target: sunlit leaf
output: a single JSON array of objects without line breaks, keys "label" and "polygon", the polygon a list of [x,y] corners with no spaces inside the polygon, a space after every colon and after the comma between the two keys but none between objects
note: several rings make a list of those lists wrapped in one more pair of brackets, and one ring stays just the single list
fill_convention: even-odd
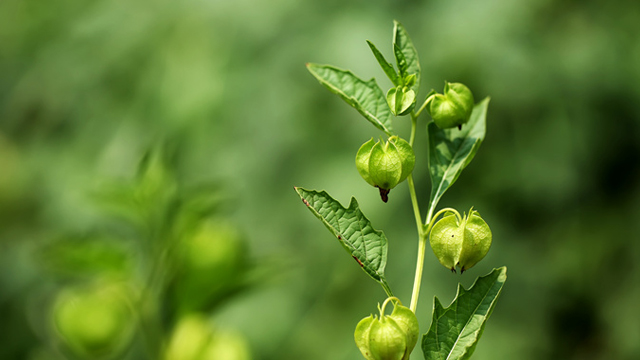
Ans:
[{"label": "sunlit leaf", "polygon": [[468,122],[462,126],[461,130],[455,128],[443,130],[437,127],[433,121],[428,124],[429,148],[429,170],[432,184],[431,199],[431,208],[435,208],[436,204],[445,192],[457,179],[463,170],[472,160],[485,137],[486,127],[486,113],[490,98],[486,98],[475,106]]},{"label": "sunlit leaf", "polygon": [[356,200],[352,198],[348,208],[344,208],[338,201],[334,199],[324,191],[318,192],[297,187],[296,190],[303,202],[316,217],[321,220],[324,224],[337,238],[342,245],[369,276],[380,283],[391,296],[384,274],[387,257],[387,239],[383,232],[373,228],[370,222],[360,210]]},{"label": "sunlit leaf", "polygon": [[404,78],[408,75],[415,74],[416,77],[415,84],[411,87],[417,95],[420,85],[420,66],[417,51],[404,27],[398,22],[394,20],[394,30],[393,41],[394,53],[400,76]]},{"label": "sunlit leaf", "polygon": [[350,105],[353,107],[375,126],[389,135],[393,135],[393,130],[391,125],[392,115],[386,101],[386,98],[382,91],[373,78],[368,81],[362,80],[349,71],[340,69],[329,65],[321,65],[309,63],[307,67],[311,74],[315,77],[332,92],[338,95]]},{"label": "sunlit leaf", "polygon": [[385,73],[387,75],[394,85],[402,85],[398,78],[398,75],[393,67],[393,65],[386,60],[382,54],[376,47],[373,43],[367,40],[367,42],[379,64]]},{"label": "sunlit leaf", "polygon": [[426,360],[465,360],[470,358],[483,332],[486,322],[494,308],[506,279],[506,266],[494,270],[489,274],[477,279],[470,289],[466,290],[459,284],[456,297],[449,307],[444,309],[437,297],[434,300],[434,308],[432,322],[428,332],[423,335],[422,342],[423,353]]}]

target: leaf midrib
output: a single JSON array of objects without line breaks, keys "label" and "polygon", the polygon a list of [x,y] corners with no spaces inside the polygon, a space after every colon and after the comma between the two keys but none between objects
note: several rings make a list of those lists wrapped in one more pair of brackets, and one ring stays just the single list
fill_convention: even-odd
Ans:
[{"label": "leaf midrib", "polygon": [[[390,135],[391,134],[391,130],[387,128],[387,127],[379,118],[379,117],[373,114],[362,106],[357,100],[354,96],[349,95],[329,82],[324,79],[319,79],[324,83],[346,98],[353,100],[354,102],[358,104],[358,108],[362,109],[364,113],[365,113],[375,120],[384,130],[384,132]],[[357,78],[354,74],[349,71],[345,71],[352,75]],[[365,84],[369,85],[367,81],[360,80]]]},{"label": "leaf midrib", "polygon": [[[453,165],[459,156],[458,154],[460,153],[460,149],[464,143],[464,141],[462,141],[457,149],[453,158],[449,163],[441,179],[440,180],[439,185],[436,192],[435,191],[434,201],[437,202],[437,201],[442,195],[443,194],[437,195],[439,194],[446,178]],[[474,145],[479,140],[474,141]]]},{"label": "leaf midrib", "polygon": [[[454,349],[459,341],[461,337],[460,334],[462,334],[463,330],[467,327],[473,317],[474,316],[470,316],[460,332],[460,333],[457,338],[445,360],[449,360],[451,355],[452,354]],[[489,292],[489,291],[487,291],[480,302],[478,304],[475,308],[471,315],[475,314],[477,310],[487,297]],[[490,290],[493,288],[493,284],[489,289]]]}]

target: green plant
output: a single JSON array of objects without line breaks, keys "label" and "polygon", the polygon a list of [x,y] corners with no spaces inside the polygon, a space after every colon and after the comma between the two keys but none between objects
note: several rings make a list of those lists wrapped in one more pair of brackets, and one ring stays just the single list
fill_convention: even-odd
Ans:
[{"label": "green plant", "polygon": [[[417,341],[410,340],[418,334],[417,321],[405,321],[402,327],[393,319],[397,309],[406,309],[413,315],[416,311],[421,284],[426,246],[428,239],[438,260],[446,267],[455,272],[458,266],[461,273],[473,266],[485,256],[491,244],[492,235],[488,225],[474,209],[463,217],[454,209],[446,208],[436,211],[439,200],[458,178],[463,170],[472,160],[485,137],[488,97],[474,105],[473,95],[467,86],[459,83],[446,83],[443,94],[430,91],[421,106],[416,109],[416,101],[420,85],[420,66],[417,52],[406,31],[400,23],[394,21],[393,50],[397,69],[387,61],[374,44],[368,43],[377,61],[394,86],[385,95],[374,79],[364,81],[349,71],[327,65],[307,64],[308,70],[325,86],[344,100],[390,139],[385,143],[370,141],[362,145],[356,156],[356,168],[366,182],[379,188],[382,200],[387,203],[389,191],[406,179],[415,216],[419,244],[413,290],[409,308],[404,308],[394,295],[384,273],[387,261],[387,238],[383,232],[375,229],[360,209],[354,197],[346,208],[324,191],[307,190],[300,187],[295,188],[305,205],[337,238],[341,244],[367,274],[381,285],[388,297],[380,311],[380,318],[368,317],[362,320],[356,329],[354,340],[367,360],[407,359]],[[502,267],[479,279],[467,291],[459,284],[457,295],[449,307],[443,308],[436,296],[430,329],[422,337],[421,345],[425,359],[468,359],[472,354],[506,280],[506,268]],[[427,122],[429,171],[431,182],[431,192],[426,218],[423,223],[412,174],[416,159],[412,149],[416,135],[418,118],[426,108],[433,121]],[[394,116],[409,115],[412,124],[409,141],[403,140],[392,128]],[[384,307],[390,301],[394,301],[394,312],[389,316],[384,315]]]},{"label": "green plant", "polygon": [[38,325],[45,329],[34,329],[43,335],[44,352],[68,359],[98,359],[209,360],[224,359],[245,360],[251,358],[247,342],[242,335],[210,324],[210,316],[241,292],[254,285],[248,276],[254,267],[248,256],[245,240],[240,230],[229,221],[223,208],[225,198],[221,184],[211,181],[199,184],[186,184],[177,175],[174,163],[163,146],[148,152],[139,165],[137,176],[131,180],[110,182],[94,195],[101,210],[97,228],[84,236],[65,235],[60,239],[53,239],[39,251],[38,255],[43,271],[57,287],[52,298],[46,300],[43,309],[50,321]]}]

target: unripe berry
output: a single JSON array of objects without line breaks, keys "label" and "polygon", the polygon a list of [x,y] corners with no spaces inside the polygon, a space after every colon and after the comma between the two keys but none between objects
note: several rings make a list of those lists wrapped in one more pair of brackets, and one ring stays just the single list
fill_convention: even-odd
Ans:
[{"label": "unripe berry", "polygon": [[66,346],[78,357],[92,359],[103,357],[113,357],[131,341],[135,322],[127,298],[127,289],[123,286],[112,284],[100,284],[95,286],[72,288],[66,288],[58,295],[52,311],[53,322],[57,334]]},{"label": "unripe berry", "polygon": [[460,83],[453,83],[445,82],[444,94],[434,94],[428,106],[428,111],[435,123],[439,128],[444,129],[456,127],[460,128],[463,124],[467,123],[469,119],[474,106],[474,99],[472,94],[468,87]]},{"label": "unripe berry", "polygon": [[488,253],[492,240],[492,236],[490,228],[480,216],[478,212],[472,209],[469,215],[461,218],[458,213],[448,213],[433,226],[430,235],[430,243],[433,251],[441,264],[455,272],[456,267],[460,268],[461,273],[472,267],[483,258]]},{"label": "unripe berry", "polygon": [[[418,321],[414,313],[409,308],[403,307],[397,298],[392,297],[387,299],[380,310],[380,318],[372,315],[360,321],[357,326],[354,335],[356,344],[365,358],[368,360],[408,360],[413,349],[416,345],[419,333]],[[384,309],[387,303],[392,300],[397,301],[394,305],[394,309],[391,315],[384,315]]]},{"label": "unripe berry", "polygon": [[372,139],[361,146],[356,156],[356,166],[363,179],[373,186],[379,188],[382,200],[387,203],[389,191],[407,178],[411,173],[415,165],[415,157],[411,145],[404,140],[396,136],[392,136],[386,143],[376,142]]}]

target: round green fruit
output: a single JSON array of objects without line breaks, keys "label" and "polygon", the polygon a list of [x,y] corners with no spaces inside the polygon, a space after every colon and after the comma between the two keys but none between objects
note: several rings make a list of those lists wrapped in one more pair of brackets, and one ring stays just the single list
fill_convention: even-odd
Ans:
[{"label": "round green fruit", "polygon": [[444,94],[434,94],[428,106],[428,111],[437,126],[442,129],[454,128],[455,127],[461,128],[461,126],[469,121],[474,105],[474,99],[472,94],[468,87],[460,83],[453,83],[445,82]]},{"label": "round green fruit", "polygon": [[445,216],[435,223],[430,233],[430,243],[433,251],[441,264],[455,272],[456,267],[460,268],[461,273],[469,269],[485,257],[489,250],[492,240],[492,234],[490,229],[486,222],[482,219],[477,211],[471,209],[468,216],[460,217],[459,213],[447,212]]},{"label": "round green fruit", "polygon": [[[360,321],[357,326],[354,335],[356,344],[365,358],[368,360],[408,360],[413,349],[416,345],[419,333],[418,321],[415,315],[410,309],[403,306],[397,298],[391,297],[386,300],[381,308],[379,317],[372,315]],[[394,301],[394,309],[391,315],[385,315],[384,310],[388,302]]]},{"label": "round green fruit", "polygon": [[360,174],[366,182],[375,187],[379,188],[382,200],[387,203],[389,191],[407,178],[411,173],[415,165],[415,156],[411,146],[408,142],[396,136],[391,136],[386,143],[376,142],[372,139],[361,146],[356,156],[356,166]]}]

